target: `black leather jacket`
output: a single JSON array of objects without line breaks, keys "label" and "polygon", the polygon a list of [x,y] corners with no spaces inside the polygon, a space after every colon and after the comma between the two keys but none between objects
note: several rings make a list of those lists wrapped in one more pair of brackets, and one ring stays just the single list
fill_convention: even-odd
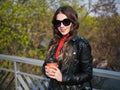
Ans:
[{"label": "black leather jacket", "polygon": [[[92,61],[91,48],[88,42],[85,38],[80,37],[76,35],[75,35],[73,39],[71,40],[71,44],[72,44],[74,49],[73,50],[73,54],[71,60],[69,60],[67,64],[63,66],[61,66],[59,67],[62,73],[62,82],[59,82],[53,79],[50,79],[50,81],[49,85],[48,90],[84,90],[84,86],[83,84],[88,81],[92,78]],[[43,65],[43,73],[45,74],[44,66],[46,65],[46,61]]]}]

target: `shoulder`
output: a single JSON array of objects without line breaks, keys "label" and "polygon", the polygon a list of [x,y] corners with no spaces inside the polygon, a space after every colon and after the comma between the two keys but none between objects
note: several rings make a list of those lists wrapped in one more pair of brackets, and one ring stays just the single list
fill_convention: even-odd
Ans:
[{"label": "shoulder", "polygon": [[89,42],[86,38],[76,35],[72,38],[72,41],[78,44],[87,45],[89,45]]},{"label": "shoulder", "polygon": [[76,41],[75,39],[75,44],[78,48],[80,50],[84,50],[87,51],[85,50],[89,51],[87,50],[91,51],[91,47],[88,40],[86,38],[79,36],[78,35]]},{"label": "shoulder", "polygon": [[79,41],[83,43],[83,45],[87,45],[85,46],[89,45],[89,41],[85,38],[84,37],[80,37]]}]

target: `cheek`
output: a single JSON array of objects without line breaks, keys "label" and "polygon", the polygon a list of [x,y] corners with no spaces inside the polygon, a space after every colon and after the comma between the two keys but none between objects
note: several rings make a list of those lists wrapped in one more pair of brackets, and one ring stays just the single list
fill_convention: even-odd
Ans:
[{"label": "cheek", "polygon": [[67,27],[67,29],[70,33],[71,28],[71,25]]},{"label": "cheek", "polygon": [[60,27],[57,28],[60,33]]},{"label": "cheek", "polygon": [[70,28],[67,28],[66,33],[69,33],[70,32]]},{"label": "cheek", "polygon": [[72,28],[68,27],[68,31],[70,31],[70,29]]}]

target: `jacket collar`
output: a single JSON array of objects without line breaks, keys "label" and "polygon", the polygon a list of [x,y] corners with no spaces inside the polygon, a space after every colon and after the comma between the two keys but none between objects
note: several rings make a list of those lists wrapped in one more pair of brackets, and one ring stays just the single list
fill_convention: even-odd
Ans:
[{"label": "jacket collar", "polygon": [[75,41],[79,39],[80,38],[77,34],[73,36],[72,41]]}]

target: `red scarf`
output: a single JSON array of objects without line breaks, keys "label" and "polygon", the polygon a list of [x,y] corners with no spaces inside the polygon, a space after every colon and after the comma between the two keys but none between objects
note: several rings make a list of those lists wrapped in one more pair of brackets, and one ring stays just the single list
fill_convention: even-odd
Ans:
[{"label": "red scarf", "polygon": [[56,58],[57,60],[60,53],[60,51],[64,44],[64,42],[66,39],[67,38],[71,35],[67,34],[65,35],[61,38],[56,51]]}]

